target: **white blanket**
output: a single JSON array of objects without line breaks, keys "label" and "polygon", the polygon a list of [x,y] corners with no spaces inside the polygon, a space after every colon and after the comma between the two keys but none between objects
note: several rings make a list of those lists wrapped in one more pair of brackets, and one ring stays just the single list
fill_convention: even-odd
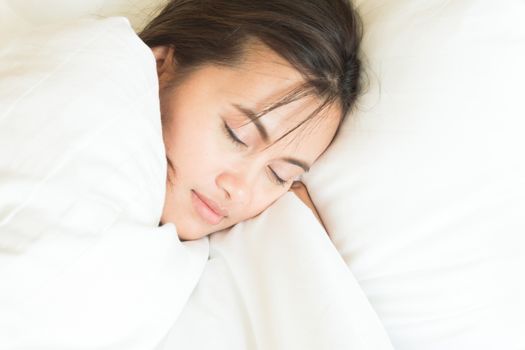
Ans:
[{"label": "white blanket", "polygon": [[124,17],[100,21],[85,21],[43,28],[16,39],[0,49],[0,349],[138,349],[150,349],[158,343],[176,319],[198,280],[208,256],[208,240],[183,244],[178,239],[174,225],[157,226],[163,204],[166,168],[160,126],[155,63],[150,51],[135,35]]}]

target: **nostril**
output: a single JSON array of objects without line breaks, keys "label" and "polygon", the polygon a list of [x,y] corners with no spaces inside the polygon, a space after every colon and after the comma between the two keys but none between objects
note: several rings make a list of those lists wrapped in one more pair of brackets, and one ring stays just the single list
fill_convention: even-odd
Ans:
[{"label": "nostril", "polygon": [[220,189],[224,191],[225,195],[225,200],[233,202],[237,204],[242,205],[246,204],[247,195],[249,191],[249,183],[245,179],[240,173],[224,172],[218,176],[216,180],[216,184]]}]

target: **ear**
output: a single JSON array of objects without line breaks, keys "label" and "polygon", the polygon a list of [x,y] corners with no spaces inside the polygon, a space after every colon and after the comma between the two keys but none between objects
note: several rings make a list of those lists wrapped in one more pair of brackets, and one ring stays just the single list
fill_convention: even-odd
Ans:
[{"label": "ear", "polygon": [[171,46],[158,46],[151,48],[156,60],[157,73],[159,80],[168,81],[171,79],[174,74],[174,48]]}]

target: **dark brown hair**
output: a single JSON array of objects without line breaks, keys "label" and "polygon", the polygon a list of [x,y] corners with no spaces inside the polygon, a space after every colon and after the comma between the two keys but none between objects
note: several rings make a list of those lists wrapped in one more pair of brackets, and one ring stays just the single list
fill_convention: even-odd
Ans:
[{"label": "dark brown hair", "polygon": [[[312,91],[325,101],[313,114],[318,113],[331,103],[336,102],[340,105],[343,120],[353,107],[361,89],[361,62],[359,58],[359,50],[362,34],[362,27],[359,17],[348,0],[171,0],[161,11],[138,35],[150,47],[165,45],[175,47],[174,59],[177,65],[177,70],[183,74],[205,64],[236,65],[242,60],[248,41],[255,39],[259,40],[284,58],[303,75],[305,82],[304,86],[261,113],[262,115]],[[293,130],[289,130],[281,139]]]}]

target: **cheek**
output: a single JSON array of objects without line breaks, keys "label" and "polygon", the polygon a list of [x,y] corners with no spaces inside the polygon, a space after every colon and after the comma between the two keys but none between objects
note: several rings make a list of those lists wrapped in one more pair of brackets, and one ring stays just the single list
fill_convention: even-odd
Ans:
[{"label": "cheek", "polygon": [[213,148],[210,144],[210,138],[207,134],[205,128],[200,128],[188,118],[179,115],[171,114],[169,122],[163,122],[163,136],[167,156],[169,157],[177,171],[177,177],[183,175],[186,177],[201,173],[215,155],[212,154]]},{"label": "cheek", "polygon": [[212,142],[209,137],[202,137],[206,135],[194,135],[187,133],[181,128],[178,132],[172,134],[166,150],[178,173],[177,177],[183,177],[186,181],[191,180],[196,180],[211,174],[215,166],[214,160],[218,158]]},{"label": "cheek", "polygon": [[268,189],[267,187],[260,190],[255,189],[253,193],[253,198],[250,206],[246,208],[241,211],[240,215],[241,217],[236,221],[238,222],[249,219],[259,214],[265,210],[269,207],[283,195],[289,190],[286,188],[276,188]]}]

